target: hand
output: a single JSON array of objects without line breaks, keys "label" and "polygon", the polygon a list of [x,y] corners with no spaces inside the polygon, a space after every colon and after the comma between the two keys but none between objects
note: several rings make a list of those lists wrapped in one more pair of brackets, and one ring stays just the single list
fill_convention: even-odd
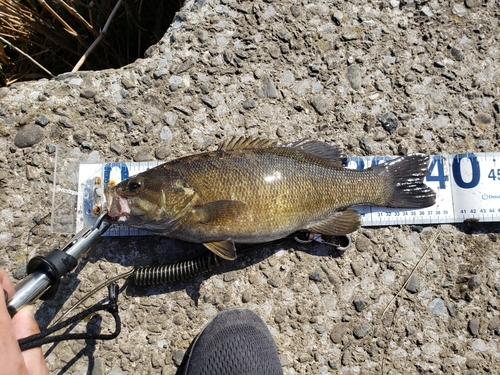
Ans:
[{"label": "hand", "polygon": [[[19,310],[12,320],[7,310],[3,292],[0,292],[0,375],[49,375],[48,369],[42,352],[41,347],[30,349],[21,353],[17,340],[40,332],[38,325],[34,317],[34,310],[33,306],[27,306]],[[7,292],[9,299],[13,296],[15,290],[11,281],[4,269],[0,268],[0,282],[1,288]]]}]

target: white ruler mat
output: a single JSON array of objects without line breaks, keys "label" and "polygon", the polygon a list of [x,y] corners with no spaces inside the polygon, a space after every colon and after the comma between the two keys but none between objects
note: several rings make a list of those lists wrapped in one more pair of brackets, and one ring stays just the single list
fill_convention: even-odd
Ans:
[{"label": "white ruler mat", "polygon": [[[422,209],[395,209],[367,206],[354,207],[362,214],[362,226],[378,226],[412,224],[456,223],[471,220],[483,222],[500,221],[500,153],[468,153],[452,155],[434,155],[430,157],[428,171],[425,181],[437,194],[436,205]],[[111,180],[115,183],[160,164],[159,162],[128,163],[80,163],[79,175],[76,226],[77,231],[88,225],[93,224],[101,207],[105,204],[103,189]],[[394,158],[394,157],[369,156],[367,157],[349,157],[347,167],[355,169],[363,169]],[[112,227],[107,233],[112,236],[119,236],[149,234],[148,232],[135,229],[119,224]]]}]

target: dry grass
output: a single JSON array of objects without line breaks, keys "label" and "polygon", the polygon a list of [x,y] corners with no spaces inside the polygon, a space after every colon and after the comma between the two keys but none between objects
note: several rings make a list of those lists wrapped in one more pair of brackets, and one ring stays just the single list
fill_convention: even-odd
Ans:
[{"label": "dry grass", "polygon": [[[99,36],[118,0],[0,0],[0,87],[21,80],[37,79],[71,71],[90,46]],[[176,12],[182,5],[182,0],[125,0],[119,7],[104,37],[84,62],[82,70],[98,70],[123,66],[143,56],[145,50],[161,38],[171,22]]]}]

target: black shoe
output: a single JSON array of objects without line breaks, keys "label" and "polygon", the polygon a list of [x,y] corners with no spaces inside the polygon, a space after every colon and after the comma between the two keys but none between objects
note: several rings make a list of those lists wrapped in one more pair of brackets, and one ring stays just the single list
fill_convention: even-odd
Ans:
[{"label": "black shoe", "polygon": [[177,374],[188,375],[284,375],[274,341],[266,325],[257,314],[247,309],[234,308],[220,312],[200,333],[192,343],[186,354]]}]

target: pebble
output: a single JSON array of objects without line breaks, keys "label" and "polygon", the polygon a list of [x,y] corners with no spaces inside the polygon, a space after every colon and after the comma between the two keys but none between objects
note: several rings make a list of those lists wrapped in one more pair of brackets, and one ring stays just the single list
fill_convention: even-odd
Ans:
[{"label": "pebble", "polygon": [[351,351],[347,350],[345,350],[342,355],[341,360],[342,365],[344,366],[348,366],[350,362],[352,356]]},{"label": "pebble", "polygon": [[475,318],[471,319],[470,319],[468,323],[468,329],[472,336],[477,336],[479,332],[479,320]]},{"label": "pebble", "polygon": [[381,123],[384,129],[390,133],[391,134],[395,132],[397,128],[398,124],[398,120],[395,114],[391,112],[389,112],[385,114],[377,117],[378,119]]},{"label": "pebble", "polygon": [[450,72],[446,72],[442,73],[442,76],[452,81],[456,79],[456,75],[454,73]]},{"label": "pebble", "polygon": [[257,105],[257,104],[256,100],[250,98],[246,100],[245,100],[242,105],[243,105],[243,108],[247,110],[255,108]]},{"label": "pebble", "polygon": [[373,142],[371,138],[367,136],[363,136],[359,142],[361,149],[365,151],[367,155],[368,154],[373,154]]},{"label": "pebble", "polygon": [[309,275],[309,279],[313,281],[320,282],[322,282],[322,275],[319,271],[315,271]]},{"label": "pebble", "polygon": [[179,105],[175,105],[173,108],[177,110],[187,116],[191,116],[192,115],[192,111],[188,108],[184,106]]},{"label": "pebble", "polygon": [[128,90],[135,87],[135,85],[132,81],[125,77],[122,77],[121,80],[121,82],[124,87],[124,88]]},{"label": "pebble", "polygon": [[493,331],[497,334],[500,334],[500,330],[499,332],[500,326],[500,318],[497,316],[494,317],[490,319],[488,326],[488,330]]},{"label": "pebble", "polygon": [[268,75],[264,75],[262,79],[262,84],[261,89],[257,91],[258,96],[262,97],[266,97],[272,99],[274,99],[278,97],[278,93],[276,88],[272,80]]},{"label": "pebble", "polygon": [[297,18],[300,17],[301,14],[303,10],[303,8],[296,5],[292,5],[290,8],[290,11],[293,17]]},{"label": "pebble", "polygon": [[352,64],[348,66],[347,71],[347,78],[352,88],[357,91],[361,89],[361,73],[359,65],[355,64]]},{"label": "pebble", "polygon": [[341,39],[344,41],[350,41],[357,40],[360,36],[356,30],[348,29],[350,30],[347,30],[341,34]]},{"label": "pebble", "polygon": [[278,38],[285,42],[289,42],[291,37],[290,34],[287,29],[281,29],[277,34]]},{"label": "pebble", "polygon": [[134,156],[134,161],[137,162],[141,162],[150,161],[153,159],[151,155],[150,150],[148,146],[142,146],[138,148]]},{"label": "pebble", "polygon": [[423,6],[421,10],[421,14],[430,18],[433,17],[434,14],[433,13],[429,7],[429,6],[425,5],[427,6]]},{"label": "pebble", "polygon": [[488,300],[488,305],[495,309],[498,309],[498,304],[496,299],[494,298],[492,298]]},{"label": "pebble", "polygon": [[179,349],[175,351],[172,357],[172,359],[177,366],[180,366],[184,357],[185,352],[183,350]]},{"label": "pebble", "polygon": [[486,350],[486,344],[484,340],[480,339],[475,339],[472,344],[472,348],[477,351],[482,352]]},{"label": "pebble", "polygon": [[472,8],[481,5],[482,0],[465,0],[465,4],[468,8]]},{"label": "pebble", "polygon": [[339,10],[335,10],[333,14],[333,20],[339,25],[341,24],[343,17],[343,15],[341,11]]},{"label": "pebble", "polygon": [[456,317],[458,313],[458,312],[454,304],[455,303],[449,302],[448,301],[447,306],[448,312],[451,317]]},{"label": "pebble", "polygon": [[41,115],[35,119],[35,124],[39,125],[43,127],[45,127],[50,121],[45,115]]},{"label": "pebble", "polygon": [[85,141],[87,140],[88,134],[86,130],[82,130],[84,131],[81,131],[73,133],[73,140],[80,145]]},{"label": "pebble", "polygon": [[337,324],[330,333],[330,337],[331,341],[335,344],[339,344],[342,342],[342,338],[343,338],[347,331],[347,326],[348,325],[340,323],[342,324]]},{"label": "pebble", "polygon": [[319,115],[324,115],[328,110],[328,102],[324,97],[320,96],[314,96],[311,100],[311,104],[316,111]]},{"label": "pebble", "polygon": [[[167,68],[164,67],[157,70],[153,73],[153,77],[156,79],[158,79],[168,74],[169,72]],[[151,85],[151,81],[149,81],[145,82],[144,79],[148,77],[143,77],[142,81],[147,85]]]},{"label": "pebble", "polygon": [[333,370],[337,370],[338,369],[338,365],[336,361],[333,360],[329,360],[328,362],[328,366]]},{"label": "pebble", "polygon": [[418,276],[414,274],[414,275],[411,276],[406,288],[406,290],[412,293],[417,293],[419,290],[420,285],[419,284],[419,280]]},{"label": "pebble", "polygon": [[316,332],[319,334],[324,334],[322,333],[326,332],[326,328],[323,326],[319,326],[315,328]]},{"label": "pebble", "polygon": [[381,280],[384,285],[391,285],[395,280],[395,273],[393,270],[387,269],[382,273]]},{"label": "pebble", "polygon": [[41,127],[37,125],[25,125],[20,128],[16,135],[14,139],[14,146],[21,148],[25,148],[30,147],[40,142],[44,137],[44,133]]},{"label": "pebble", "polygon": [[360,235],[355,242],[356,249],[361,252],[372,252],[373,250],[373,243],[370,239],[365,236],[367,235]]},{"label": "pebble", "polygon": [[463,52],[459,49],[455,47],[452,47],[450,52],[451,52],[452,57],[457,61],[462,61],[464,57]]},{"label": "pebble", "polygon": [[482,282],[482,280],[480,276],[474,276],[470,278],[467,285],[470,290],[473,291],[479,288]]},{"label": "pebble", "polygon": [[416,75],[412,72],[410,72],[406,74],[404,78],[405,82],[414,82],[416,79]]},{"label": "pebble", "polygon": [[441,298],[436,298],[430,302],[428,306],[432,313],[439,316],[444,314],[446,312],[446,308],[444,302]]},{"label": "pebble", "polygon": [[91,99],[95,97],[96,96],[96,92],[94,90],[86,89],[81,91],[80,92],[80,96],[86,99]]},{"label": "pebble", "polygon": [[117,111],[121,114],[126,117],[131,117],[133,113],[132,109],[131,109],[127,106],[123,104],[121,104],[117,106]]},{"label": "pebble", "polygon": [[354,299],[353,303],[357,312],[362,312],[365,308],[369,306],[369,303],[359,297]]},{"label": "pebble", "polygon": [[276,288],[280,287],[282,283],[282,281],[280,277],[276,275],[271,277],[267,280],[267,282],[268,284]]},{"label": "pebble", "polygon": [[165,141],[172,141],[173,139],[173,135],[169,127],[167,126],[163,126],[160,133],[160,138]]},{"label": "pebble", "polygon": [[114,152],[118,155],[122,155],[125,151],[126,149],[124,148],[126,147],[121,144],[114,141],[113,140],[110,144],[110,150]]},{"label": "pebble", "polygon": [[352,263],[351,264],[351,268],[353,272],[356,277],[359,277],[362,273],[363,268],[364,268],[362,264],[358,262],[354,262]]},{"label": "pebble", "polygon": [[46,148],[47,153],[50,154],[54,153],[56,150],[56,146],[54,145],[47,145]]},{"label": "pebble", "polygon": [[226,63],[231,64],[234,58],[233,53],[229,50],[224,50],[223,54],[223,58]]},{"label": "pebble", "polygon": [[117,364],[115,364],[111,369],[108,374],[111,375],[128,375],[131,374],[127,371],[122,370],[122,368]]},{"label": "pebble", "polygon": [[205,95],[201,97],[201,101],[209,107],[211,108],[215,108],[217,107],[217,103],[212,99],[209,97]]},{"label": "pebble", "polygon": [[370,331],[372,327],[371,324],[366,322],[354,327],[353,332],[353,334],[356,339],[360,339],[366,336]]},{"label": "pebble", "polygon": [[246,289],[242,294],[242,302],[245,303],[251,302],[252,298],[252,294],[251,289]]},{"label": "pebble", "polygon": [[171,152],[171,148],[166,146],[167,145],[161,145],[155,149],[155,155],[156,159],[160,160],[164,160],[168,158],[170,156]]},{"label": "pebble", "polygon": [[493,123],[493,119],[491,115],[487,113],[477,113],[473,118],[473,124],[477,126],[484,129],[487,126]]},{"label": "pebble", "polygon": [[229,272],[225,272],[223,276],[223,280],[226,282],[230,282],[236,279],[237,277],[237,273],[235,271],[231,271]]},{"label": "pebble", "polygon": [[438,115],[437,117],[432,120],[432,124],[438,129],[444,128],[448,126],[450,122],[450,120],[448,116],[444,115]]},{"label": "pebble", "polygon": [[467,15],[467,11],[464,5],[460,4],[456,3],[458,4],[454,4],[452,8],[452,13],[462,18],[465,18]]}]

